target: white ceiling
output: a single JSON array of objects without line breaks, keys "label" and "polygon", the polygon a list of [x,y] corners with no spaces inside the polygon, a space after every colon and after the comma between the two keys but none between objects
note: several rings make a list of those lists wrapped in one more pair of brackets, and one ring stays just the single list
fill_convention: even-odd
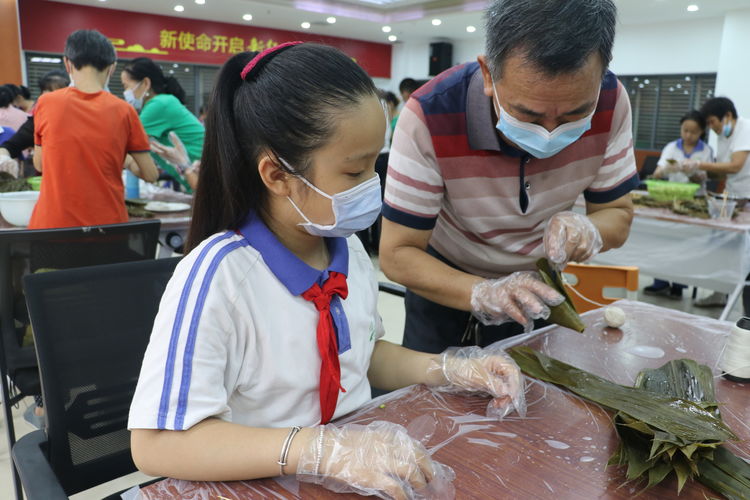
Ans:
[{"label": "white ceiling", "polygon": [[[400,42],[429,41],[443,39],[458,40],[483,39],[482,10],[489,3],[485,0],[251,0],[205,0],[205,5],[197,5],[194,0],[54,0],[62,2],[156,14],[267,27],[388,43],[387,36],[381,29],[384,24],[389,24]],[[729,10],[750,8],[750,0],[615,0],[618,5],[620,22],[624,24],[640,24],[697,19],[722,16]],[[686,7],[690,4],[697,4],[701,9],[697,12],[687,12]],[[306,20],[312,24],[311,30],[303,30],[299,25]],[[329,25],[324,19],[334,14],[338,21]],[[246,13],[252,14],[253,20],[245,23],[241,16]],[[182,13],[174,12],[173,7],[179,4],[186,8]],[[433,26],[431,20],[436,17],[442,20],[441,26]],[[476,33],[466,33],[467,25],[476,26]]]}]

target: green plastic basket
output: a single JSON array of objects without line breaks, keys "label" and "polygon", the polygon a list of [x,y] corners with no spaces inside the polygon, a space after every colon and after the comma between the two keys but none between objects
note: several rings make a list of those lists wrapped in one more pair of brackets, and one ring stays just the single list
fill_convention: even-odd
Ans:
[{"label": "green plastic basket", "polygon": [[660,201],[683,200],[693,199],[697,190],[699,189],[700,185],[695,183],[682,183],[659,180],[646,180],[645,182],[650,196],[654,199]]},{"label": "green plastic basket", "polygon": [[41,186],[42,178],[42,176],[37,176],[33,177],[30,177],[26,179],[27,183],[31,186],[33,191],[39,191]]}]

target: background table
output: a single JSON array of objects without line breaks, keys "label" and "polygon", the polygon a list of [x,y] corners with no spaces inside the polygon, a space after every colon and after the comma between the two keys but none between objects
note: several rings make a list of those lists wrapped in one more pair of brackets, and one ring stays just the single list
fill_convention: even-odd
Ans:
[{"label": "background table", "polygon": [[[565,500],[632,498],[640,489],[638,484],[625,484],[623,468],[605,466],[618,442],[609,413],[554,386],[529,380],[527,384],[528,413],[524,420],[514,415],[501,422],[490,421],[483,417],[488,399],[476,396],[436,395],[422,386],[413,386],[377,399],[359,411],[338,421],[366,423],[376,420],[387,420],[405,425],[412,435],[423,440],[435,459],[455,469],[455,498],[508,499],[524,498]],[[595,310],[583,315],[587,327],[583,335],[555,325],[512,340],[507,344],[523,343],[559,359],[619,383],[631,385],[640,369],[658,367],[670,359],[691,358],[708,365],[718,374],[717,363],[731,327],[729,323],[636,302],[619,301],[629,318],[622,330],[604,327],[601,310]],[[281,483],[271,479],[265,480],[219,483],[191,482],[168,479],[140,490],[143,498],[153,500],[171,498],[306,498],[360,498],[356,495],[337,495],[314,485],[300,484],[287,478]],[[750,458],[750,384],[744,385],[716,378],[716,390],[724,420],[742,440],[729,445],[733,452],[746,459]],[[676,498],[676,480],[672,478],[644,493],[642,499]],[[698,483],[688,482],[679,498],[702,500],[713,493]]]},{"label": "background table", "polygon": [[[636,206],[635,214],[628,239],[622,247],[599,254],[592,260],[596,264],[637,266],[642,273],[658,278],[731,294],[719,319],[726,319],[745,285],[745,279],[750,270],[750,212],[742,211],[731,221],[703,219],[676,214],[667,209]],[[583,200],[576,203],[576,211],[583,211]]]},{"label": "background table", "polygon": [[[154,213],[154,218],[130,217],[131,221],[156,219],[161,221],[158,257],[171,257],[173,251],[186,240],[191,218],[191,211]],[[169,189],[152,186],[148,192],[144,193],[143,199],[155,201],[178,202],[192,204],[192,196],[184,193],[174,191]],[[0,216],[0,231],[18,230],[25,228],[12,225]]]}]

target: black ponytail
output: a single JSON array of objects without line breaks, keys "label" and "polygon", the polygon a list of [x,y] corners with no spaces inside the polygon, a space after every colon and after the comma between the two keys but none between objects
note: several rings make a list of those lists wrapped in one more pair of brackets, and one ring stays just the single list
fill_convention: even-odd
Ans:
[{"label": "black ponytail", "polygon": [[150,79],[152,89],[158,94],[170,94],[174,96],[184,105],[186,101],[186,93],[179,83],[176,78],[172,76],[166,77],[160,67],[150,58],[141,57],[128,62],[124,67],[124,71],[128,73],[130,77],[139,82],[143,80],[147,77]]},{"label": "black ponytail", "polygon": [[309,168],[312,153],[327,143],[335,132],[338,114],[358,105],[365,97],[376,96],[376,89],[371,79],[350,57],[331,47],[309,43],[304,43],[267,55],[262,67],[255,69],[243,80],[239,75],[256,54],[248,52],[235,55],[225,63],[218,76],[208,107],[205,139],[198,185],[194,199],[193,215],[186,249],[190,250],[212,234],[224,230],[238,228],[251,210],[264,218],[268,195],[258,171],[258,162],[264,154],[284,159],[300,173]]}]

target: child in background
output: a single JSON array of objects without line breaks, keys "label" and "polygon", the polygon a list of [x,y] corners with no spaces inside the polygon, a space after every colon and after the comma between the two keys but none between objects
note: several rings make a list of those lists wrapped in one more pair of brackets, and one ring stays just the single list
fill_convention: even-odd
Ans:
[{"label": "child in background", "polygon": [[[696,110],[691,110],[680,119],[680,139],[668,143],[663,150],[653,177],[681,183],[694,182],[702,185],[701,191],[705,191],[705,183],[707,176],[701,171],[690,173],[685,172],[685,165],[690,161],[713,161],[713,152],[710,146],[704,142],[706,127],[705,118]],[[644,293],[651,295],[662,295],[677,300],[681,299],[686,285],[671,282],[655,278],[653,284],[644,288]]]},{"label": "child in background", "polygon": [[122,171],[126,155],[130,154],[134,160],[130,171],[149,182],[157,181],[158,172],[150,156],[148,139],[135,111],[127,103],[104,90],[115,66],[116,60],[115,50],[110,41],[98,31],[78,30],[67,38],[64,55],[64,64],[71,77],[71,86],[41,96],[36,103],[34,118],[35,151],[33,160],[35,168],[44,174],[44,182],[29,225],[33,229],[102,225],[127,222],[128,216],[125,204]]},{"label": "child in background", "polygon": [[393,423],[336,426],[328,422],[351,412],[370,400],[371,386],[391,390],[418,383],[449,390],[486,392],[495,397],[487,412],[502,415],[512,406],[523,412],[523,391],[518,367],[498,348],[463,348],[438,355],[418,353],[379,339],[384,334],[377,310],[378,288],[370,259],[354,233],[371,225],[381,210],[380,185],[373,168],[385,134],[384,113],[372,81],[351,58],[331,47],[290,41],[256,55],[244,53],[232,57],[220,71],[208,113],[206,139],[186,256],[177,268],[162,299],[130,411],[131,447],[136,465],[147,474],[193,480],[243,480],[289,474],[339,492],[350,491],[399,498],[413,497],[414,491],[452,480],[450,469],[432,461],[422,445]]},{"label": "child in background", "polygon": [[680,119],[680,139],[668,143],[664,148],[653,175],[656,178],[664,178],[672,182],[692,182],[703,183],[706,178],[705,172],[699,171],[690,174],[685,172],[684,164],[691,160],[701,162],[709,162],[713,160],[713,152],[710,146],[704,142],[706,130],[706,120],[697,110],[691,110]]}]

